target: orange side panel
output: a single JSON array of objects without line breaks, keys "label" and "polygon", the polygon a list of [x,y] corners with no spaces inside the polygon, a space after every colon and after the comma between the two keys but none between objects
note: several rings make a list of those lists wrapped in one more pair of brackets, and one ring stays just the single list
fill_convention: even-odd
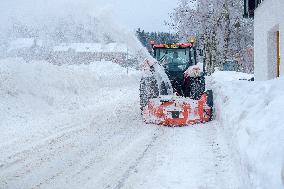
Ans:
[{"label": "orange side panel", "polygon": [[[163,125],[168,126],[180,126],[192,124],[208,122],[210,118],[212,111],[206,104],[207,100],[207,96],[205,93],[201,98],[200,100],[196,101],[187,99],[186,101],[176,102],[162,102],[158,103],[158,104],[153,101],[150,100],[148,106],[145,107],[143,114],[144,119],[146,123],[151,123]],[[175,111],[179,111],[179,117],[177,118],[173,118],[171,113]]]}]

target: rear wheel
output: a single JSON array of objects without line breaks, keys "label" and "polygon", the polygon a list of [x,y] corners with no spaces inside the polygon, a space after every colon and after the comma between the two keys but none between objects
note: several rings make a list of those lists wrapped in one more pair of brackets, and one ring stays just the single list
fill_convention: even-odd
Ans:
[{"label": "rear wheel", "polygon": [[188,96],[192,99],[197,100],[199,100],[202,95],[204,94],[205,88],[205,79],[202,75],[202,77],[198,77],[194,78],[195,77],[189,77],[188,80],[189,86],[185,86],[189,88],[185,90],[187,91],[186,92]]},{"label": "rear wheel", "polygon": [[146,91],[146,87],[145,80],[142,78],[140,82],[140,106],[141,112],[146,105],[148,100],[148,99]]},{"label": "rear wheel", "polygon": [[210,107],[211,111],[210,117],[210,121],[214,120],[213,119],[213,108],[214,104],[213,99],[213,91],[211,90],[207,90],[206,92],[207,96],[207,100],[206,104]]},{"label": "rear wheel", "polygon": [[141,79],[140,84],[140,108],[142,111],[144,107],[147,106],[149,99],[158,97],[159,95],[159,90],[158,86],[157,81],[154,77],[145,77]]},{"label": "rear wheel", "polygon": [[160,95],[168,95],[167,88],[165,82],[162,82],[161,85]]},{"label": "rear wheel", "polygon": [[213,91],[212,90],[208,90],[206,91],[207,97],[207,105],[211,108],[213,108],[214,103],[213,102]]}]

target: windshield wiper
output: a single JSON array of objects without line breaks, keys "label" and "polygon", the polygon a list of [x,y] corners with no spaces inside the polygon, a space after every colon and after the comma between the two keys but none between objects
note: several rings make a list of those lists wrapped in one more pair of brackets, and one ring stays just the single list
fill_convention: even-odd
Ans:
[{"label": "windshield wiper", "polygon": [[162,56],[163,57],[159,59],[159,63],[160,62],[165,58],[166,54]]}]

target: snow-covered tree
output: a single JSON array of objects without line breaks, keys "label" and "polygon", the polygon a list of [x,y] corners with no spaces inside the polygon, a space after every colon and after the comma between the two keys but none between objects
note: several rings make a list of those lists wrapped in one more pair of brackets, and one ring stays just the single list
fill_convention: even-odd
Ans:
[{"label": "snow-covered tree", "polygon": [[245,20],[242,16],[243,4],[242,0],[221,0],[217,1],[205,0],[180,0],[178,7],[173,12],[171,15],[171,20],[168,24],[177,32],[181,41],[185,40],[192,36],[196,37],[198,46],[204,49],[205,55],[206,70],[209,75],[214,71],[214,67],[219,67],[222,69],[224,61],[228,59],[233,59],[238,60],[239,66],[239,70],[248,72],[252,71],[253,62],[247,57],[247,50],[253,46],[253,28],[251,20]]},{"label": "snow-covered tree", "polygon": [[149,52],[153,49],[152,48],[150,44],[150,41],[154,41],[159,44],[165,44],[176,43],[178,40],[178,35],[166,32],[145,32],[145,31],[138,28],[136,32],[137,37],[142,44],[143,46],[147,48]]}]

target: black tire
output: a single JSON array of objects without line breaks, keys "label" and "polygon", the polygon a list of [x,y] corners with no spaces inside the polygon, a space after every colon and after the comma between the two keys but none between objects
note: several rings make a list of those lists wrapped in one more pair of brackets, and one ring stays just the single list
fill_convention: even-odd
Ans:
[{"label": "black tire", "polygon": [[167,88],[165,82],[162,82],[161,85],[160,95],[168,95]]},{"label": "black tire", "polygon": [[207,90],[206,92],[208,97],[207,98],[207,105],[211,108],[213,108],[214,104],[213,99],[213,91],[211,90]]},{"label": "black tire", "polygon": [[198,77],[196,78],[190,78],[190,85],[189,90],[190,88],[190,93],[189,97],[192,99],[197,100],[199,100],[202,95],[204,94],[205,90],[205,78],[203,77]]},{"label": "black tire", "polygon": [[140,96],[139,94],[140,98],[140,107],[141,111],[142,111],[144,107],[145,107],[147,103],[147,99],[148,99],[146,94],[145,92],[146,88],[144,79],[142,78],[140,82],[140,87],[139,92],[140,90]]},{"label": "black tire", "polygon": [[142,78],[140,82],[140,108],[142,112],[143,109],[147,104],[148,99],[146,91],[146,84],[144,79]]},{"label": "black tire", "polygon": [[147,106],[149,99],[154,98],[159,96],[159,88],[156,79],[153,77],[144,77],[146,78],[142,78],[140,82],[140,108],[142,111],[144,107]]},{"label": "black tire", "polygon": [[214,107],[213,92],[212,90],[208,90],[206,91],[207,97],[207,103],[206,101],[207,105],[211,108],[211,114],[209,119],[210,119],[211,122],[213,120],[214,110],[213,105]]}]

